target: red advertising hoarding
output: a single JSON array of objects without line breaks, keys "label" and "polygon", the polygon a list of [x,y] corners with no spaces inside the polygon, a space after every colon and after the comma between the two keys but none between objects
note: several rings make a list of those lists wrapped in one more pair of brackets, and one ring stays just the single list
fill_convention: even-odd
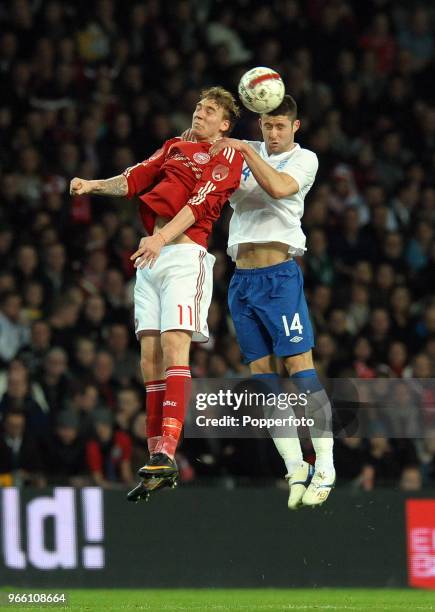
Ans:
[{"label": "red advertising hoarding", "polygon": [[410,586],[431,589],[435,589],[435,500],[415,499],[411,499],[406,501],[407,544],[408,558],[408,582]]}]

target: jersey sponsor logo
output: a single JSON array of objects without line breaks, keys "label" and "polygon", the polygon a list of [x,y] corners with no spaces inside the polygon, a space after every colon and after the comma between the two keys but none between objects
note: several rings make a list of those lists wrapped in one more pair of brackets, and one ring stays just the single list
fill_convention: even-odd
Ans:
[{"label": "jersey sponsor logo", "polygon": [[229,174],[229,168],[223,164],[219,164],[213,169],[212,173],[212,177],[216,182],[221,181],[227,178]]},{"label": "jersey sponsor logo", "polygon": [[290,342],[294,343],[298,343],[304,339],[300,336],[294,336],[294,337],[290,339]]},{"label": "jersey sponsor logo", "polygon": [[209,154],[205,152],[197,152],[193,154],[193,159],[199,164],[205,164],[209,162],[211,158]]},{"label": "jersey sponsor logo", "polygon": [[183,165],[191,169],[197,179],[201,178],[202,174],[202,169],[198,167],[195,163],[180,152],[174,151],[169,155],[169,159],[176,161],[181,161]]}]

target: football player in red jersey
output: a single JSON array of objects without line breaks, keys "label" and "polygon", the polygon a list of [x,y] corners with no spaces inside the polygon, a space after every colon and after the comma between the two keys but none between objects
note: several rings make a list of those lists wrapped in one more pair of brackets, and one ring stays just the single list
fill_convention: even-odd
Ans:
[{"label": "football player in red jersey", "polygon": [[139,248],[133,256],[137,270],[135,290],[135,315],[136,333],[141,345],[141,365],[147,393],[147,436],[150,459],[138,472],[143,481],[128,496],[133,501],[147,497],[148,491],[175,483],[178,472],[174,457],[190,396],[189,348],[192,340],[199,342],[208,340],[207,314],[212,294],[212,270],[215,258],[207,252],[207,241],[213,225],[230,195],[236,190],[240,182],[243,159],[240,153],[228,147],[212,158],[209,153],[212,144],[230,132],[239,112],[233,96],[222,87],[213,87],[203,91],[193,114],[191,130],[196,142],[174,138],[165,142],[162,147],[148,159],[128,169],[121,175],[105,180],[72,179],[70,187],[71,195],[94,194],[112,196],[139,196],[141,218],[148,236],[141,240]]}]

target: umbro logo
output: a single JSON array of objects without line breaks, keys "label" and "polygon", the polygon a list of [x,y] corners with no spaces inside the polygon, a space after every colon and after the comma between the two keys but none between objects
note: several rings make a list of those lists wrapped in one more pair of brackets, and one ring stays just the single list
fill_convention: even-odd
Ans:
[{"label": "umbro logo", "polygon": [[296,336],[292,338],[291,337],[290,342],[297,343],[298,343],[303,340],[303,337],[299,336]]}]

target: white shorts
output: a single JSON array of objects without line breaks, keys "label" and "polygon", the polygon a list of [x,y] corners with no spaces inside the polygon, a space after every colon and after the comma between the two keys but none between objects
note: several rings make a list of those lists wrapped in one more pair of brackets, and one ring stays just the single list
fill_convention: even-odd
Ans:
[{"label": "white shorts", "polygon": [[137,337],[143,331],[157,330],[161,332],[176,329],[189,330],[193,332],[192,341],[197,342],[207,342],[209,335],[207,321],[208,311],[212,297],[214,256],[199,245],[189,244],[164,246],[152,269],[137,269],[134,293],[135,328]]}]

